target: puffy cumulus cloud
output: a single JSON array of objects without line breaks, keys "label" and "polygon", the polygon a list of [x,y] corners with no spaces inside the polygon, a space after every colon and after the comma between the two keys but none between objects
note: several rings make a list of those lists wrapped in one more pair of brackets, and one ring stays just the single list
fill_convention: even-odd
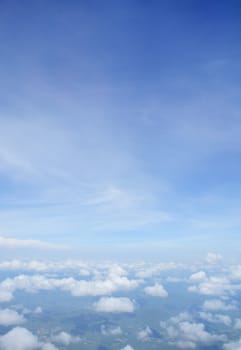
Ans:
[{"label": "puffy cumulus cloud", "polygon": [[137,338],[141,341],[148,341],[152,335],[152,331],[148,325],[147,327],[141,330],[137,333]]},{"label": "puffy cumulus cloud", "polygon": [[25,322],[25,318],[17,312],[15,310],[7,309],[0,309],[0,326],[8,326],[17,325],[21,324]]},{"label": "puffy cumulus cloud", "polygon": [[68,247],[64,246],[50,243],[44,241],[28,239],[20,239],[10,238],[0,237],[0,248],[15,248],[13,249],[20,248],[28,248],[47,249],[65,249]]},{"label": "puffy cumulus cloud", "polygon": [[134,312],[135,308],[134,304],[129,298],[121,297],[120,298],[116,297],[101,297],[99,301],[94,304],[94,307],[97,312],[103,312],[122,313],[120,312],[130,313]]},{"label": "puffy cumulus cloud", "polygon": [[191,275],[189,279],[190,281],[195,283],[196,282],[200,282],[205,281],[207,277],[205,272],[204,271],[201,271],[197,272]]},{"label": "puffy cumulus cloud", "polygon": [[106,326],[102,325],[101,328],[101,334],[104,335],[111,335],[115,336],[120,335],[123,333],[121,328],[120,327],[120,326],[113,328],[107,328]]},{"label": "puffy cumulus cloud", "polygon": [[206,259],[205,259],[208,264],[214,264],[220,261],[221,259],[222,261],[222,256],[221,254],[209,252],[206,257]]},{"label": "puffy cumulus cloud", "polygon": [[13,293],[17,290],[23,290],[27,292],[32,292],[40,290],[47,290],[58,289],[70,292],[73,296],[97,296],[108,295],[118,291],[128,291],[137,288],[142,281],[138,280],[130,280],[125,276],[121,276],[112,273],[107,279],[101,280],[96,279],[90,280],[77,280],[73,278],[64,278],[60,279],[47,277],[42,275],[20,275],[13,278],[8,278],[0,283],[0,301],[10,301],[13,297]]},{"label": "puffy cumulus cloud", "polygon": [[240,340],[226,343],[225,345],[224,343],[223,349],[226,350],[241,350],[241,338]]},{"label": "puffy cumulus cloud", "polygon": [[51,339],[54,342],[61,345],[69,346],[71,344],[75,344],[80,342],[81,340],[82,339],[78,336],[74,336],[66,332],[63,331],[59,333],[52,336]]},{"label": "puffy cumulus cloud", "polygon": [[167,322],[161,322],[160,325],[165,331],[169,340],[169,343],[174,345],[180,348],[187,349],[194,349],[198,346],[209,346],[218,342],[222,342],[226,340],[226,338],[224,335],[220,335],[212,334],[206,331],[203,323],[193,321],[191,315],[187,313],[182,313],[174,317],[170,318]]},{"label": "puffy cumulus cloud", "polygon": [[236,305],[235,307],[234,303],[228,304],[223,301],[224,300],[216,299],[211,299],[209,300],[205,300],[202,306],[203,309],[213,311],[227,311],[236,309]]},{"label": "puffy cumulus cloud", "polygon": [[0,336],[0,349],[3,350],[33,350],[37,349],[46,350],[59,350],[52,344],[39,341],[38,337],[33,334],[28,330],[25,328],[20,327],[16,327],[14,328],[4,335]]},{"label": "puffy cumulus cloud", "polygon": [[195,285],[190,286],[188,289],[190,292],[194,292],[205,295],[221,296],[228,295],[233,295],[236,291],[240,289],[240,285],[238,285],[231,283],[229,278],[226,276],[212,276],[210,277],[206,277],[206,279],[204,280],[199,282]]},{"label": "puffy cumulus cloud", "polygon": [[228,315],[218,314],[213,315],[212,313],[208,312],[200,312],[199,314],[201,319],[202,319],[208,322],[213,323],[221,323],[225,325],[226,326],[231,326],[232,322],[231,318]]},{"label": "puffy cumulus cloud", "polygon": [[128,344],[129,345],[127,345],[123,348],[120,350],[134,350],[134,348]]},{"label": "puffy cumulus cloud", "polygon": [[151,296],[163,297],[167,297],[168,295],[168,293],[161,284],[157,284],[157,282],[155,285],[147,287],[144,289],[145,293]]}]

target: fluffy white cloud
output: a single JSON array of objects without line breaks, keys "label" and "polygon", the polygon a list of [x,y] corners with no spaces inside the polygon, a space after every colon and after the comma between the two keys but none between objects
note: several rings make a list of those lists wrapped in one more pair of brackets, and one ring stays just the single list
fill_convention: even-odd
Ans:
[{"label": "fluffy white cloud", "polygon": [[147,287],[144,289],[145,293],[151,296],[163,297],[167,297],[168,295],[168,293],[161,284],[157,284],[157,282],[155,285]]},{"label": "fluffy white cloud", "polygon": [[54,335],[51,337],[52,341],[57,343],[63,345],[67,346],[73,343],[73,344],[78,343],[82,340],[81,339],[79,336],[74,336],[66,332],[63,331],[59,333]]},{"label": "fluffy white cloud", "polygon": [[174,344],[179,348],[188,349],[193,349],[199,346],[203,345],[207,346],[219,342],[225,341],[226,339],[225,335],[220,335],[212,334],[206,331],[203,323],[194,322],[191,318],[190,314],[186,313],[182,313],[174,317],[170,318],[167,322],[161,322],[160,324],[162,328],[166,331],[169,341],[169,343]]},{"label": "fluffy white cloud", "polygon": [[232,310],[236,308],[234,304],[228,304],[223,301],[219,299],[212,299],[204,301],[203,306],[202,304],[203,309],[213,311],[221,310],[224,311]]},{"label": "fluffy white cloud", "polygon": [[25,318],[17,312],[15,310],[7,309],[0,309],[0,326],[6,326],[17,325],[21,324],[25,322]]},{"label": "fluffy white cloud", "polygon": [[38,337],[33,334],[28,330],[25,328],[19,327],[15,327],[3,336],[0,336],[0,349],[3,350],[33,350],[37,349],[46,350],[59,350],[52,344],[39,341]]},{"label": "fluffy white cloud", "polygon": [[28,248],[47,249],[66,249],[66,246],[63,246],[46,242],[38,240],[26,239],[20,239],[10,238],[0,237],[0,248],[15,248],[13,249],[20,248]]},{"label": "fluffy white cloud", "polygon": [[130,299],[123,297],[118,298],[116,297],[101,297],[99,301],[94,304],[94,307],[96,311],[101,312],[123,312],[130,313],[134,312],[135,308],[133,303]]},{"label": "fluffy white cloud", "polygon": [[229,279],[225,276],[210,276],[212,277],[208,277],[203,281],[202,281],[196,285],[191,286],[187,289],[191,292],[196,292],[200,294],[207,295],[219,296],[226,295],[235,294],[233,293],[237,290],[241,288],[239,287],[241,286],[232,284]]},{"label": "fluffy white cloud", "polygon": [[70,292],[73,296],[97,296],[108,295],[118,291],[126,291],[134,289],[138,287],[141,281],[128,279],[127,277],[112,273],[106,279],[102,280],[95,279],[91,280],[77,280],[73,278],[64,278],[60,279],[47,277],[42,275],[20,275],[13,278],[8,278],[0,283],[0,301],[8,301],[12,299],[15,290],[23,290],[27,292],[31,292],[41,290],[47,290],[58,289]]}]

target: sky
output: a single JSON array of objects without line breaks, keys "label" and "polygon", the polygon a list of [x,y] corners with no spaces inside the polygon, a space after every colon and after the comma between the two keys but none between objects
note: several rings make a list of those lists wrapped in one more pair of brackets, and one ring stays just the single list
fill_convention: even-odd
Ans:
[{"label": "sky", "polygon": [[237,0],[215,1],[200,0],[102,1],[18,1],[2,0],[0,4],[0,42],[1,46],[0,71],[0,248],[4,254],[16,255],[17,248],[23,248],[19,254],[26,254],[25,247],[53,250],[52,254],[69,254],[91,258],[103,257],[142,258],[192,258],[213,251],[228,256],[240,256],[241,242],[240,196],[241,192],[241,101],[240,97],[241,59],[241,3]]}]

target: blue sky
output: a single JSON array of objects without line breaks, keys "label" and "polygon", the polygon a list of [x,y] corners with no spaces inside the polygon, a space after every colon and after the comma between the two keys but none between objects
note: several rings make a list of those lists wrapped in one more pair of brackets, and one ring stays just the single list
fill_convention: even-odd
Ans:
[{"label": "blue sky", "polygon": [[171,0],[167,1],[19,1],[3,1],[0,5],[0,36],[1,48],[0,71],[0,236],[21,239],[36,239],[58,244],[67,244],[90,256],[118,254],[125,256],[145,256],[202,254],[214,249],[225,254],[240,254],[240,202],[241,104],[240,100],[241,56],[240,36],[241,32],[241,1],[190,1]]}]

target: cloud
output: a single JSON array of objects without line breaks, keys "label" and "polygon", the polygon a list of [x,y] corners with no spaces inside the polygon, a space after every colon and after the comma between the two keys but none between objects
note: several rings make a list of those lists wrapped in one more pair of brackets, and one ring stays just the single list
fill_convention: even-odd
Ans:
[{"label": "cloud", "polygon": [[15,248],[13,249],[20,248],[28,248],[47,249],[65,249],[68,247],[60,245],[49,243],[44,241],[28,239],[22,239],[10,238],[0,237],[0,248]]},{"label": "cloud", "polygon": [[211,253],[211,252],[207,254],[206,260],[208,264],[214,264],[221,260],[222,260],[222,255],[217,253]]},{"label": "cloud", "polygon": [[167,322],[160,322],[161,327],[165,330],[169,340],[169,343],[174,345],[180,348],[187,349],[194,349],[198,346],[204,345],[206,346],[214,344],[218,342],[222,342],[226,340],[226,338],[224,335],[220,335],[212,334],[206,331],[203,323],[193,321],[191,315],[187,313],[182,313],[174,317],[170,318]]},{"label": "cloud", "polygon": [[225,325],[226,326],[231,326],[232,322],[231,318],[230,317],[226,315],[218,314],[213,315],[212,313],[208,312],[200,312],[199,314],[201,319],[202,319],[211,323],[221,323]]},{"label": "cloud", "polygon": [[151,296],[163,297],[167,297],[168,295],[168,293],[161,284],[157,284],[157,283],[153,286],[146,287],[145,290],[144,288],[145,293]]},{"label": "cloud", "polygon": [[223,349],[226,350],[241,350],[241,339],[237,341],[232,341],[225,344],[224,343]]},{"label": "cloud", "polygon": [[200,294],[207,295],[220,296],[232,294],[238,289],[240,288],[240,286],[236,286],[232,284],[228,278],[224,276],[211,276],[202,281],[198,284],[193,286],[191,286],[187,289],[191,292],[196,292]]},{"label": "cloud", "polygon": [[[73,270],[84,276],[90,276],[90,268],[91,268],[88,264],[78,260],[65,260],[60,262],[56,261],[53,262],[49,261],[34,260],[26,261],[15,259],[13,260],[9,260],[0,262],[0,270],[4,270],[17,271],[17,270],[24,271],[48,272],[56,272],[69,270]],[[96,267],[92,267],[93,270]]]},{"label": "cloud", "polygon": [[17,325],[21,324],[25,322],[25,318],[21,315],[15,311],[10,309],[0,309],[0,326],[8,326]]},{"label": "cloud", "polygon": [[112,336],[121,335],[123,333],[122,328],[121,330],[120,326],[113,328],[106,328],[106,326],[102,325],[101,328],[101,334],[104,335],[114,335]]},{"label": "cloud", "polygon": [[64,291],[68,291],[74,296],[95,296],[108,295],[118,291],[128,291],[137,288],[141,282],[137,280],[129,280],[126,276],[121,276],[116,272],[111,272],[105,279],[81,280],[77,280],[71,277],[59,279],[55,278],[49,278],[42,275],[20,275],[13,278],[8,278],[0,283],[0,302],[10,301],[13,297],[13,293],[17,290],[23,290],[27,292],[31,292],[41,290],[48,290],[59,289]]},{"label": "cloud", "polygon": [[33,312],[35,314],[41,314],[43,312],[42,307],[39,306],[35,308]]},{"label": "cloud", "polygon": [[1,336],[0,337],[0,349],[3,350],[33,350],[37,349],[46,350],[59,350],[52,344],[39,341],[38,337],[33,334],[28,330],[25,328],[19,327],[15,327],[7,333]]},{"label": "cloud", "polygon": [[172,262],[161,262],[163,263],[146,265],[139,267],[136,273],[136,277],[142,278],[146,278],[158,275],[162,272],[165,271],[177,269],[183,267],[181,266],[183,265]]},{"label": "cloud", "polygon": [[224,311],[233,310],[236,308],[234,304],[227,304],[223,301],[219,299],[212,299],[204,301],[203,306],[202,304],[203,309],[212,311],[216,311],[220,310]]},{"label": "cloud", "polygon": [[137,333],[137,338],[141,341],[148,341],[150,337],[152,334],[152,332],[149,326],[147,326],[147,327]]},{"label": "cloud", "polygon": [[44,350],[58,350],[58,348],[54,345],[50,343],[45,343],[43,344],[41,349]]},{"label": "cloud", "polygon": [[206,273],[204,271],[201,271],[197,272],[191,275],[189,279],[190,279],[191,282],[200,282],[206,280]]},{"label": "cloud", "polygon": [[54,342],[62,345],[69,346],[71,344],[75,344],[80,342],[81,340],[82,339],[78,336],[74,336],[66,332],[63,331],[59,333],[52,336],[51,339]]},{"label": "cloud", "polygon": [[128,345],[125,346],[125,347],[120,350],[134,350],[132,346]]},{"label": "cloud", "polygon": [[130,299],[123,297],[117,298],[119,297],[102,297],[99,301],[94,304],[94,307],[97,312],[101,312],[120,313],[122,312],[126,313],[130,313],[134,312],[135,308],[134,304],[133,303]]},{"label": "cloud", "polygon": [[236,317],[234,325],[234,329],[239,330],[241,330],[241,319],[237,318]]}]

